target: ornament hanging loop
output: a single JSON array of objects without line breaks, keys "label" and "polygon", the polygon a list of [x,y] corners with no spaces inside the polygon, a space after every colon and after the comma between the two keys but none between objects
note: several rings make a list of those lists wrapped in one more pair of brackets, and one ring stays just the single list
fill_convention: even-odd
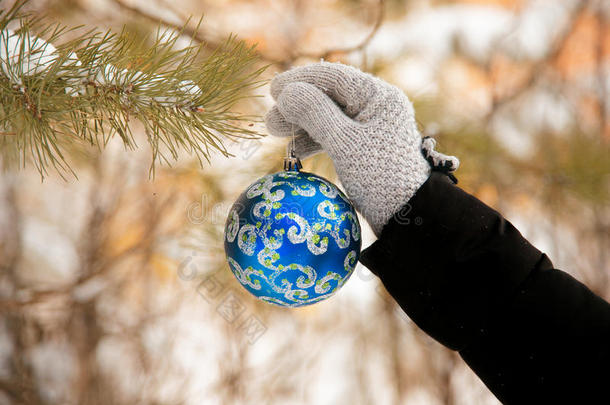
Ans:
[{"label": "ornament hanging loop", "polygon": [[299,158],[294,155],[294,151],[291,151],[289,156],[285,157],[284,160],[284,171],[299,171],[302,167],[302,165]]},{"label": "ornament hanging loop", "polygon": [[284,171],[299,171],[302,167],[300,160],[296,155],[295,150],[295,136],[294,125],[292,125],[292,136],[289,153],[284,159]]}]

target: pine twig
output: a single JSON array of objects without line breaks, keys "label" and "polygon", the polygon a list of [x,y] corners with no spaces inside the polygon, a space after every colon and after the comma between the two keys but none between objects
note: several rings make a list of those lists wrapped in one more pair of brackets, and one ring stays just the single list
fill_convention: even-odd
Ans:
[{"label": "pine twig", "polygon": [[[204,57],[203,44],[191,44],[184,48],[178,48],[177,41],[182,32],[171,29],[158,31],[151,47],[148,38],[137,40],[124,31],[119,34],[88,32],[68,41],[63,40],[69,28],[58,25],[49,26],[20,11],[25,2],[21,0],[14,8],[0,12],[0,158],[3,167],[32,161],[43,177],[51,166],[61,173],[73,172],[65,157],[71,147],[88,144],[101,148],[117,135],[127,148],[135,148],[136,144],[131,129],[131,121],[136,120],[144,125],[153,154],[151,172],[158,162],[170,163],[177,159],[181,150],[193,154],[203,164],[214,150],[228,156],[223,140],[229,138],[257,138],[259,134],[241,124],[256,118],[233,112],[233,106],[248,95],[249,91],[263,83],[258,78],[264,68],[256,68],[257,58],[254,48],[231,37]],[[18,29],[12,30],[7,27],[19,23]]]}]

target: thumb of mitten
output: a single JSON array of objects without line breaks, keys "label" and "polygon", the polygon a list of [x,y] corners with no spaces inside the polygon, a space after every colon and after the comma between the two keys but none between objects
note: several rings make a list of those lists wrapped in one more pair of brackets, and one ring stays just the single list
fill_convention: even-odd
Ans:
[{"label": "thumb of mitten", "polygon": [[313,140],[322,146],[331,156],[341,151],[350,134],[359,124],[347,116],[330,98],[314,85],[302,82],[296,82],[287,85],[282,91],[277,99],[277,108],[286,121],[299,127],[306,131]]},{"label": "thumb of mitten", "polygon": [[289,142],[287,146],[287,154],[294,153],[296,157],[303,159],[316,154],[322,151],[322,147],[309,136],[305,131],[294,124],[287,122],[276,106],[275,106],[265,115],[265,123],[268,130],[271,135],[281,137],[292,137],[294,142]]}]

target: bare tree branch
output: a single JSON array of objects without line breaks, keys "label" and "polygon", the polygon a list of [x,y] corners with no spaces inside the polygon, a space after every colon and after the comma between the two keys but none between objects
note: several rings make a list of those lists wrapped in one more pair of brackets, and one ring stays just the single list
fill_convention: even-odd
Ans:
[{"label": "bare tree branch", "polygon": [[385,15],[385,0],[379,0],[376,7],[377,9],[377,17],[373,26],[368,35],[360,42],[352,46],[330,48],[320,53],[313,53],[299,52],[292,56],[293,60],[303,57],[316,59],[319,58],[326,58],[334,54],[341,53],[351,53],[361,51],[367,47],[379,30],[383,23]]},{"label": "bare tree branch", "polygon": [[495,91],[496,83],[492,83],[492,105],[484,120],[489,123],[493,117],[500,108],[514,100],[538,83],[544,75],[542,73],[554,62],[564,46],[567,39],[573,31],[576,21],[583,11],[588,7],[591,2],[590,0],[582,0],[575,8],[572,12],[569,21],[555,42],[551,50],[546,56],[535,63],[531,68],[528,78],[514,91],[510,94],[498,99]]},{"label": "bare tree branch", "polygon": [[[385,0],[378,0],[377,7],[377,16],[374,24],[371,30],[363,40],[353,46],[329,48],[320,52],[298,52],[289,54],[287,58],[281,59],[277,59],[257,50],[257,55],[263,60],[272,64],[278,65],[283,69],[288,69],[298,58],[324,59],[339,53],[347,54],[361,51],[367,47],[379,30],[383,23],[385,15],[384,11],[385,7]],[[212,39],[203,35],[198,29],[187,26],[188,24],[180,25],[152,14],[143,8],[126,4],[123,0],[113,0],[119,7],[147,20],[154,23],[159,23],[182,33],[190,37],[197,42],[202,43],[211,48],[218,46],[221,42],[217,39]],[[188,17],[163,2],[166,7],[185,21],[189,21]]]},{"label": "bare tree branch", "polygon": [[[152,14],[142,8],[126,4],[123,0],[113,0],[119,7],[147,20],[152,23],[161,24],[185,35],[191,38],[196,42],[204,44],[206,48],[214,49],[218,47],[222,44],[222,40],[215,38],[205,37],[199,30],[199,25],[193,28],[188,24],[190,18],[179,13],[177,13],[172,7],[170,10],[178,15],[182,19],[186,22],[184,25],[177,24],[168,20]],[[283,61],[275,59],[257,50],[255,50],[257,56],[264,61],[274,64],[282,64]]]}]

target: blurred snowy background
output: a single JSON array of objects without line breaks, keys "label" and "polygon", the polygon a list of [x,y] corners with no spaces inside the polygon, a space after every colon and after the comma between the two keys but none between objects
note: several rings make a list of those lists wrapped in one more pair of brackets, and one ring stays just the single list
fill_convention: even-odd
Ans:
[{"label": "blurred snowy background", "polygon": [[[284,141],[265,138],[229,144],[235,158],[218,157],[202,170],[186,155],[173,167],[158,168],[155,179],[149,180],[150,152],[142,140],[140,149],[126,152],[118,141],[100,154],[82,151],[70,157],[80,178],[64,180],[52,174],[42,182],[34,167],[0,174],[0,404],[494,404],[498,403],[456,355],[424,335],[397,307],[374,276],[360,265],[342,291],[327,301],[301,309],[282,309],[257,301],[243,290],[225,265],[221,235],[228,208],[246,186],[264,174],[280,169]],[[147,0],[32,0],[28,7],[61,23],[119,30],[123,24],[136,36],[152,32],[159,22],[168,27],[180,27],[190,15],[206,17],[200,31],[187,33],[214,46],[232,33],[257,46],[268,77],[289,67],[323,59],[353,64],[401,87],[414,103],[422,133],[436,136],[441,151],[461,157],[460,186],[500,211],[561,268],[578,278],[608,300],[610,293],[610,2],[599,0]],[[307,169],[337,182],[330,159],[322,155],[303,162]],[[243,111],[261,115],[273,104],[264,86],[258,98],[239,106]],[[367,227],[363,247],[374,241]],[[264,134],[263,124],[254,124]]]}]

